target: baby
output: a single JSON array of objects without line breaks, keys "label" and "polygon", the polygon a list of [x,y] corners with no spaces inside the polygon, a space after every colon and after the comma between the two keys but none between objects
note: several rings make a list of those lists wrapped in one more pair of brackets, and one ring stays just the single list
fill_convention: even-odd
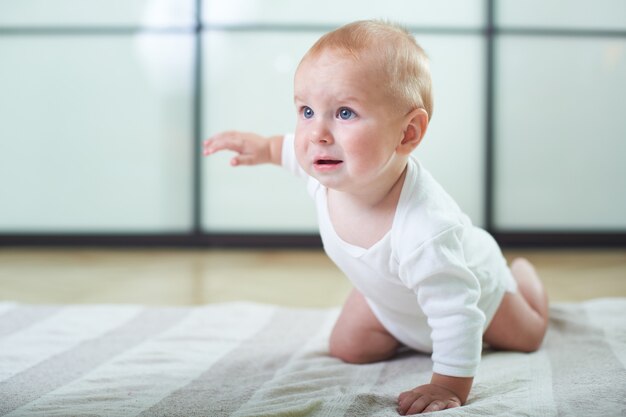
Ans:
[{"label": "baby", "polygon": [[488,233],[472,225],[469,219],[412,154],[425,135],[432,113],[431,81],[427,56],[409,32],[395,25],[377,21],[359,21],[342,27],[321,37],[302,59],[295,74],[294,99],[298,115],[295,135],[264,137],[251,133],[224,132],[204,141],[204,155],[227,149],[236,152],[231,162],[233,166],[275,163],[306,179],[308,190],[317,207],[319,225],[325,251],[355,286],[345,303],[330,338],[329,354],[349,363],[366,363],[390,359],[401,346],[432,353],[433,373],[430,382],[399,394],[397,411],[402,415],[421,413],[461,406],[466,402],[479,365],[483,342],[496,349],[530,352],[540,348],[547,327],[548,305],[545,291],[531,263],[519,258],[508,267],[496,242]]}]

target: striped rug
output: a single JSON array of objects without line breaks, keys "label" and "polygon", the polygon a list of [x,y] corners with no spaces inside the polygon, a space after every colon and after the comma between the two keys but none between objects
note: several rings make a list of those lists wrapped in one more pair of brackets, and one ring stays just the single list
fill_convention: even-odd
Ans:
[{"label": "striped rug", "polygon": [[[250,303],[234,303],[189,307],[149,307],[134,305],[33,305],[5,302],[0,304],[0,416],[242,416],[396,416],[395,399],[400,392],[428,382],[432,363],[427,355],[405,352],[393,360],[369,365],[348,365],[327,356],[327,339],[339,311],[335,309],[296,309]],[[626,416],[626,297],[551,306],[550,326],[544,345],[538,352],[530,354],[485,351],[467,406],[436,413],[442,416]]]}]

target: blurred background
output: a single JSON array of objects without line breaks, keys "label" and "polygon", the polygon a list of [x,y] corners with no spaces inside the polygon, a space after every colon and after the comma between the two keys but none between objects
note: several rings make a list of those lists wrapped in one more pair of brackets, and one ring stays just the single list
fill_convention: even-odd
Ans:
[{"label": "blurred background", "polygon": [[108,0],[0,0],[0,233],[4,245],[49,236],[88,235],[141,235],[157,239],[176,235],[176,242],[191,242],[200,235],[315,235],[314,209],[300,183],[274,167],[230,169],[227,154],[204,160],[199,157],[200,140],[227,128],[271,134],[293,131],[292,76],[301,56],[321,34],[349,21],[370,18],[392,19],[411,29],[431,58],[435,96],[435,112],[427,137],[416,153],[477,224],[499,235],[532,234],[531,242],[545,243],[541,235],[583,233],[625,242],[626,223],[626,3],[622,0],[575,1],[557,0],[390,0],[383,3],[323,0],[308,6],[284,0]]},{"label": "blurred background", "polygon": [[[302,55],[320,35],[352,20],[376,18],[396,21],[411,30],[431,58],[435,97],[435,113],[425,139],[415,153],[477,224],[491,231],[501,243],[549,247],[568,245],[619,246],[614,259],[623,269],[626,227],[626,1],[597,0],[592,3],[575,0],[390,0],[378,2],[320,0],[309,4],[284,0],[0,0],[0,246],[5,247],[0,273],[5,290],[26,273],[25,264],[54,269],[58,258],[43,262],[41,253],[10,252],[8,248],[23,246],[65,247],[111,245],[198,247],[231,246],[319,247],[313,207],[301,183],[275,167],[230,168],[228,154],[201,159],[201,140],[223,129],[248,130],[268,135],[293,131],[295,122],[292,94],[292,76]],[[159,267],[173,276],[183,269],[196,278],[206,265],[196,258]],[[120,277],[119,258],[100,258],[106,278]],[[70,252],[60,255],[71,269],[95,258]],[[121,255],[131,276],[146,264]],[[155,269],[144,270],[154,286]],[[20,298],[18,293],[7,290],[0,296]]]}]

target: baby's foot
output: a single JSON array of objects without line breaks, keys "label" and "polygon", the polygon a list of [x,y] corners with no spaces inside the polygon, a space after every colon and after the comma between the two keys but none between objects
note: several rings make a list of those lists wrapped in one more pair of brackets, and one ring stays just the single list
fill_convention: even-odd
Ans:
[{"label": "baby's foot", "polygon": [[533,265],[526,258],[517,258],[512,261],[510,268],[518,284],[518,289],[522,295],[527,301],[533,309],[546,319],[548,314],[548,302],[546,293],[542,282]]}]

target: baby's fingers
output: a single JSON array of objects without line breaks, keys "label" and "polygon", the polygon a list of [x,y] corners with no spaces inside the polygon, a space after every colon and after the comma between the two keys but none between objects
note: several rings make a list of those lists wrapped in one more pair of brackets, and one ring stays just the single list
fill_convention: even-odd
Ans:
[{"label": "baby's fingers", "polygon": [[222,132],[208,139],[203,142],[203,154],[207,156],[222,150],[227,150],[234,151],[238,153],[242,152],[244,144],[243,140],[238,132]]},{"label": "baby's fingers", "polygon": [[418,392],[414,391],[408,391],[403,393],[399,397],[398,402],[398,406],[397,410],[400,415],[407,415],[419,413],[428,405],[429,399],[425,396]]},{"label": "baby's fingers", "polygon": [[397,410],[400,415],[410,415],[428,412],[432,412],[446,409],[459,407],[460,405],[457,401],[450,399],[437,399],[423,393],[416,389],[402,393],[398,399],[398,406]]},{"label": "baby's fingers", "polygon": [[437,400],[435,400],[429,404],[426,408],[424,408],[422,412],[431,412],[448,409],[455,408],[461,406],[457,403],[452,401]]}]

